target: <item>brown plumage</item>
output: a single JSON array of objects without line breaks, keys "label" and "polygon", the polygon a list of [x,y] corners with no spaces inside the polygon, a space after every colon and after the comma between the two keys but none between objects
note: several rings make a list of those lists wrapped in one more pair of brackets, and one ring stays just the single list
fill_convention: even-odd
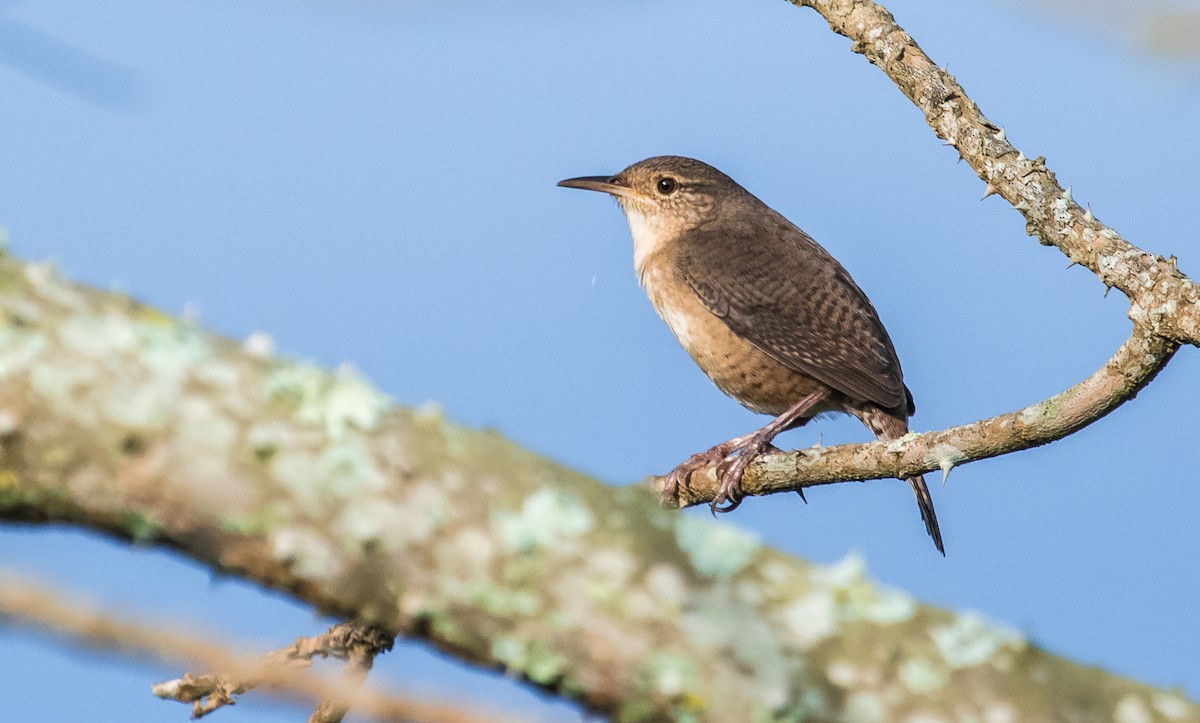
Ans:
[{"label": "brown plumage", "polygon": [[[915,410],[895,349],[871,302],[842,266],[812,238],[717,169],[694,159],[666,156],[644,160],[611,177],[585,177],[563,181],[559,185],[607,192],[615,196],[625,211],[634,237],[635,264],[640,280],[655,307],[687,352],[720,389],[751,410],[776,417],[758,432],[738,437],[690,458],[667,475],[667,496],[694,471],[714,463],[722,464],[722,484],[712,509],[733,509],[740,501],[738,486],[747,466],[780,432],[803,425],[819,413],[842,412],[857,416],[879,439],[895,439],[908,432],[908,418]],[[933,504],[923,477],[910,479],[927,530],[940,552],[944,550]]]}]

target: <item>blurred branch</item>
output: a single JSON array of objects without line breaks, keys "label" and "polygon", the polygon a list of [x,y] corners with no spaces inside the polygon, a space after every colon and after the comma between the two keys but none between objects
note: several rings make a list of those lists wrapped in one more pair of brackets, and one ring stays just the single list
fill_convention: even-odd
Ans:
[{"label": "blurred branch", "polygon": [[343,706],[351,705],[365,713],[382,719],[471,723],[496,720],[495,716],[485,716],[435,703],[400,698],[347,686],[346,682],[329,681],[303,670],[314,655],[335,655],[363,645],[337,626],[319,638],[298,640],[290,647],[255,660],[231,654],[229,646],[163,628],[155,628],[92,610],[53,591],[7,573],[0,573],[0,620],[39,628],[83,646],[150,657],[168,663],[184,661],[224,672],[220,675],[189,676],[153,686],[156,696],[194,703],[194,717],[198,718],[225,704],[233,704],[233,695],[264,685],[272,695],[301,704],[325,699]]},{"label": "blurred branch", "polygon": [[[662,509],[644,489],[609,487],[518,448],[498,435],[462,429],[431,409],[400,409],[347,368],[330,374],[310,365],[270,358],[260,337],[243,347],[124,298],[66,282],[49,267],[0,258],[0,520],[74,522],[141,542],[169,545],[215,568],[289,593],[331,614],[426,640],[461,659],[496,668],[621,720],[701,717],[715,721],[769,718],[845,719],[867,706],[885,718],[1005,714],[1012,720],[1087,719],[1123,705],[1167,706],[1184,720],[1200,721],[1200,708],[1166,693],[1049,655],[1017,634],[978,619],[926,606],[868,580],[856,559],[827,570],[760,546],[754,538],[725,526]],[[260,672],[199,658],[232,681],[251,679]]]}]

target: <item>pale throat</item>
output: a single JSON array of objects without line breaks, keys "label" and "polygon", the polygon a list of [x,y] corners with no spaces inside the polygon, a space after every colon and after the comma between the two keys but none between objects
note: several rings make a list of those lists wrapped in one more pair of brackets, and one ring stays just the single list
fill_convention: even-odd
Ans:
[{"label": "pale throat", "polygon": [[691,353],[693,341],[688,316],[678,304],[672,293],[672,279],[663,277],[670,272],[664,267],[665,258],[660,253],[679,230],[675,224],[664,223],[662,214],[645,214],[633,204],[622,204],[626,213],[634,245],[634,265],[639,280],[660,317],[665,321],[683,347]]},{"label": "pale throat", "polygon": [[621,204],[625,212],[633,240],[634,250],[634,267],[644,286],[647,270],[646,266],[651,256],[663,247],[675,230],[669,227],[673,224],[666,223],[663,214],[646,214],[635,204],[626,202]]}]

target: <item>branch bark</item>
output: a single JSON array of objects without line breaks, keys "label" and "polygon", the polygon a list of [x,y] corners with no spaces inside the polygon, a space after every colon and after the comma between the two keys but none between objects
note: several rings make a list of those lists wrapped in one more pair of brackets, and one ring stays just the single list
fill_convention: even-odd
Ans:
[{"label": "branch bark", "polygon": [[797,718],[834,721],[870,709],[891,720],[919,714],[1006,716],[1017,721],[1106,717],[1119,704],[1182,712],[1179,720],[1200,721],[1200,709],[1175,696],[1049,655],[1019,635],[972,616],[938,610],[869,581],[856,559],[822,569],[766,548],[746,534],[696,517],[663,510],[646,490],[610,488],[518,448],[498,435],[461,429],[432,409],[400,409],[348,369],[329,374],[311,365],[264,357],[260,340],[245,348],[116,295],[65,282],[49,268],[0,259],[0,520],[75,522],[138,542],[169,545],[228,574],[237,574],[291,594],[326,612],[422,639],[465,660],[505,671],[621,720]]}]

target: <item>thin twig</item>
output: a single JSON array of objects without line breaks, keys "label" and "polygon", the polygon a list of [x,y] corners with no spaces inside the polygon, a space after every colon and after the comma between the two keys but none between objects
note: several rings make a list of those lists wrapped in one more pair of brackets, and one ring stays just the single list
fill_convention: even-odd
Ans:
[{"label": "thin twig", "polygon": [[[223,672],[222,676],[188,676],[154,686],[156,696],[193,703],[196,718],[232,701],[232,696],[258,684],[269,688],[270,695],[301,703],[332,701],[341,706],[350,706],[372,717],[391,720],[444,721],[455,723],[479,723],[496,720],[497,716],[487,716],[438,703],[397,697],[369,690],[348,690],[344,682],[324,679],[294,665],[280,665],[282,659],[302,663],[305,657],[320,654],[320,644],[301,638],[293,646],[257,660],[229,653],[230,647],[168,629],[131,622],[66,601],[65,596],[10,574],[0,572],[0,618],[45,630],[77,644],[149,657],[172,664],[183,662]],[[201,697],[212,695],[231,697],[219,704],[201,704]],[[244,685],[229,681],[245,681]],[[298,658],[288,655],[299,652]]]},{"label": "thin twig", "polygon": [[[262,656],[261,664],[278,668],[307,668],[315,657],[332,658],[349,661],[343,692],[358,689],[372,667],[375,656],[391,649],[395,637],[380,628],[352,623],[339,623],[320,636],[299,638],[287,647]],[[226,705],[232,705],[238,695],[260,686],[264,682],[256,678],[241,678],[225,673],[187,674],[180,678],[155,685],[152,691],[159,697],[193,704],[193,718],[200,718]],[[342,698],[322,700],[310,719],[310,723],[338,723],[348,711]]]}]

